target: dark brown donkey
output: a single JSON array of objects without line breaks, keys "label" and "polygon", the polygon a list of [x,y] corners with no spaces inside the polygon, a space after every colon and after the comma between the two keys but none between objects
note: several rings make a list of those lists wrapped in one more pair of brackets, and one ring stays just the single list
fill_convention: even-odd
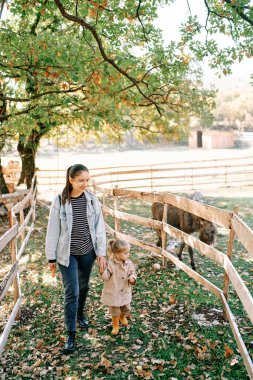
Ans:
[{"label": "dark brown donkey", "polygon": [[[209,245],[213,245],[215,242],[217,234],[217,229],[213,223],[203,219],[195,215],[188,212],[182,210],[172,205],[168,205],[167,218],[167,223],[176,228],[188,234],[191,234],[195,232],[199,232],[199,239],[203,242]],[[164,205],[156,202],[152,204],[152,212],[154,220],[162,221]],[[196,269],[195,263],[194,262],[193,251],[192,247],[188,246],[188,251],[190,256],[191,268]],[[178,258],[182,261],[182,252],[185,245],[184,241],[181,242],[178,254]],[[156,230],[158,238],[157,246],[161,246],[161,230]]]}]

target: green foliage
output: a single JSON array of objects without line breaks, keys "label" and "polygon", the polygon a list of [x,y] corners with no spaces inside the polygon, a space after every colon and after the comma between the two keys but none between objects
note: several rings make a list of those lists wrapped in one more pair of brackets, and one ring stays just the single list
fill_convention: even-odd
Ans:
[{"label": "green foliage", "polygon": [[[77,123],[88,130],[104,132],[110,124],[114,130],[142,128],[141,135],[145,130],[148,135],[160,132],[160,125],[168,123],[162,132],[170,138],[172,124],[179,138],[181,126],[184,134],[186,122],[191,116],[206,118],[214,105],[212,99],[214,93],[205,91],[201,86],[200,80],[201,74],[197,67],[197,62],[207,58],[211,67],[229,75],[231,71],[231,64],[237,60],[252,56],[253,47],[252,38],[253,11],[250,1],[203,1],[206,11],[206,21],[205,25],[191,12],[186,20],[182,15],[181,40],[177,43],[173,41],[165,47],[161,32],[154,24],[159,6],[168,7],[177,0],[154,1],[150,0],[134,3],[130,0],[117,0],[85,1],[79,2],[67,0],[63,1],[15,0],[9,4],[10,17],[2,22],[0,41],[2,49],[1,64],[1,72],[5,85],[4,97],[0,99],[9,101],[7,115],[9,120],[13,119],[16,133],[29,134],[36,126],[38,122],[49,123],[53,126],[64,124],[70,126]],[[219,44],[219,35],[225,35],[229,42],[225,48]],[[187,3],[190,11],[193,4],[191,0]],[[145,115],[142,125],[139,117]],[[206,35],[205,40],[200,34],[204,31]],[[149,111],[143,113],[143,108]]]},{"label": "green foliage", "polygon": [[[61,2],[52,0],[47,2],[15,0],[9,6],[12,17],[2,22],[1,45],[3,49],[1,72],[8,82],[5,94],[8,104],[9,121],[15,118],[16,132],[27,134],[36,127],[38,121],[55,125],[63,124],[70,126],[77,123],[88,130],[103,131],[110,125],[115,130],[136,128],[135,118],[130,120],[129,115],[142,113],[138,107],[149,109],[145,113],[144,124],[158,125],[159,118],[177,126],[180,136],[180,125],[186,124],[182,121],[194,112],[197,116],[201,108],[210,109],[209,97],[213,94],[204,92],[199,83],[200,73],[182,51],[181,46],[173,42],[168,47],[164,47],[160,30],[153,23],[157,16],[158,6],[170,4],[172,1],[146,1],[135,5],[129,0],[123,2],[118,0],[98,2],[79,2],[76,10],[76,2],[72,1]],[[66,12],[62,17],[57,8],[64,7]],[[171,127],[162,130],[170,136]],[[73,21],[66,20],[70,14]]]},{"label": "green foliage", "polygon": [[[196,15],[191,14],[183,24],[181,29],[182,35],[181,43],[183,47],[188,47],[194,56],[201,60],[207,58],[210,66],[225,75],[231,73],[231,64],[238,60],[239,62],[245,57],[249,58],[253,56],[253,11],[252,2],[248,0],[239,0],[235,1],[227,0],[221,1],[210,0],[203,1],[206,12],[206,22],[201,24]],[[188,1],[190,12],[194,1]],[[200,33],[204,33],[205,39],[201,39]],[[223,44],[218,40],[222,39]]]}]

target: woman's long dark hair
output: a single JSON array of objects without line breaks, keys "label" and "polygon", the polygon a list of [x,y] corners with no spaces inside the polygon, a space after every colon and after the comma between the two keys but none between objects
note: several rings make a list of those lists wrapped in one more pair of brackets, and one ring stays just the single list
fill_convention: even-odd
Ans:
[{"label": "woman's long dark hair", "polygon": [[72,166],[71,166],[67,169],[66,176],[66,184],[63,190],[62,195],[62,204],[65,204],[67,200],[70,204],[70,195],[72,188],[72,186],[69,180],[69,176],[70,177],[73,179],[77,176],[83,171],[90,173],[87,167],[81,164],[76,164]]}]

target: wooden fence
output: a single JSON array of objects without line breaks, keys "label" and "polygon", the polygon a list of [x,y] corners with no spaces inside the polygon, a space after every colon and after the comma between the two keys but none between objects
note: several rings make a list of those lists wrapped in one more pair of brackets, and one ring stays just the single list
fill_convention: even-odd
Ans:
[{"label": "wooden fence", "polygon": [[[133,244],[151,252],[162,258],[164,263],[166,258],[179,267],[192,278],[219,298],[223,305],[224,315],[229,322],[248,373],[251,380],[253,380],[253,364],[228,303],[228,294],[229,282],[233,286],[251,322],[253,323],[253,299],[248,289],[232,263],[232,254],[233,242],[235,235],[253,257],[253,232],[238,216],[235,212],[229,212],[168,193],[148,192],[114,188],[115,182],[112,177],[102,184],[107,186],[103,187],[93,180],[93,190],[103,195],[103,203],[102,207],[104,215],[111,215],[115,221],[113,228],[106,223],[106,231],[116,237],[124,239]],[[19,311],[21,302],[21,294],[18,273],[18,263],[33,228],[35,218],[34,211],[36,190],[35,183],[25,199],[11,209],[10,217],[11,227],[0,239],[0,251],[11,242],[12,267],[0,286],[0,300],[4,297],[12,282],[14,283],[15,306],[0,339],[0,354],[3,349],[13,322]],[[166,223],[165,217],[167,204],[170,204],[217,224],[230,230],[228,245],[226,255],[216,249],[181,231]],[[196,249],[202,254],[224,268],[224,285],[222,290],[206,279],[166,250],[166,234],[182,240],[188,245]],[[162,222],[119,211],[120,197],[131,199],[137,199],[150,202],[159,202],[164,204],[164,217]],[[120,225],[121,220],[156,229],[160,229],[162,233],[162,248],[158,247],[121,232]],[[107,207],[105,199],[110,196],[114,198],[114,208]],[[24,220],[23,210],[29,201],[32,207]],[[32,215],[32,224],[25,238],[24,236],[25,229]],[[17,254],[17,240],[21,236],[22,244]],[[20,212],[20,227],[17,221],[15,214]]]},{"label": "wooden fence", "polygon": [[[204,204],[168,193],[142,192],[116,188],[112,189],[106,188],[101,188],[94,180],[93,185],[94,191],[102,194],[103,198],[102,208],[106,221],[106,215],[112,216],[115,221],[113,228],[106,223],[106,228],[107,232],[115,237],[124,239],[130,243],[149,251],[161,257],[164,263],[167,258],[169,260],[180,268],[192,278],[211,292],[222,301],[224,316],[229,322],[249,376],[251,380],[253,380],[253,364],[228,303],[228,291],[230,282],[235,290],[251,322],[253,323],[253,299],[248,289],[232,263],[232,252],[233,242],[235,235],[253,257],[253,232],[238,216],[235,212],[228,212],[218,208]],[[166,223],[166,210],[167,204],[175,206],[217,224],[230,230],[228,245],[226,255],[218,250],[183,232]],[[166,234],[182,240],[188,245],[196,249],[202,254],[224,268],[224,285],[222,290],[216,286],[185,264],[172,254],[166,250]],[[164,216],[163,221],[159,221],[119,211],[119,205],[121,196],[128,199],[137,199],[150,202],[159,202],[164,204]],[[120,225],[121,220],[148,227],[161,230],[162,236],[162,248],[152,245],[121,232]],[[106,199],[109,195],[114,198],[114,208],[111,208],[106,205]]]},{"label": "wooden fence", "polygon": [[[146,191],[160,190],[162,188],[172,192],[182,192],[192,190],[210,189],[210,183],[215,188],[221,188],[249,186],[253,186],[253,156],[236,157],[213,160],[207,159],[200,162],[192,161],[170,162],[151,165],[119,166],[112,167],[90,168],[92,178],[96,180],[97,185],[103,185],[103,187],[112,188],[116,186],[126,189],[140,189]],[[65,182],[66,170],[38,170],[37,174],[39,186],[53,189],[58,186],[60,188]]]},{"label": "wooden fence", "polygon": [[[32,182],[32,186],[27,194],[24,196],[27,191],[23,191],[23,199],[19,202],[9,209],[9,215],[10,227],[4,235],[0,237],[0,253],[10,245],[10,249],[12,266],[0,284],[0,301],[2,301],[12,284],[13,284],[14,305],[10,316],[0,337],[0,356],[4,348],[14,321],[19,318],[22,297],[19,276],[19,262],[22,255],[29,240],[31,234],[34,228],[35,218],[35,209],[37,186],[35,176]],[[20,197],[20,193],[13,193],[0,196],[0,201],[9,205],[14,201]],[[24,217],[24,209],[29,208],[28,213]],[[16,216],[19,212],[19,222]],[[30,219],[32,224],[29,225]]]}]

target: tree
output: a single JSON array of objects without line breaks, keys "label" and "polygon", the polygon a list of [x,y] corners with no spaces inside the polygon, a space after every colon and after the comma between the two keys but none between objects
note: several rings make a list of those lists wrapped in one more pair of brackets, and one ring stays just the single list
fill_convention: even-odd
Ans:
[{"label": "tree", "polygon": [[[7,84],[7,92],[0,99],[8,103],[5,123],[6,128],[15,128],[24,154],[26,144],[32,146],[32,154],[29,162],[33,159],[41,136],[52,128],[63,123],[70,125],[78,123],[88,130],[100,131],[107,130],[109,125],[115,130],[138,128],[150,136],[161,131],[169,136],[186,125],[185,121],[191,116],[200,116],[209,112],[213,105],[211,94],[204,91],[199,80],[201,74],[194,62],[209,57],[211,67],[220,67],[226,75],[230,71],[229,65],[235,60],[252,54],[252,8],[249,1],[229,1],[203,0],[207,14],[206,24],[202,26],[195,15],[190,14],[186,21],[182,19],[181,40],[177,43],[172,41],[168,46],[164,46],[160,30],[154,26],[158,7],[172,4],[174,0],[140,0],[136,2],[129,0],[101,0],[80,2],[71,0],[13,0],[8,8],[14,18],[3,22],[0,42],[3,47],[0,66],[2,75]],[[220,49],[213,36],[218,33],[229,34],[237,45]],[[206,30],[207,35],[205,43],[198,39],[202,29]],[[30,169],[30,178],[34,168],[34,161]],[[188,0],[190,13],[192,2]],[[23,176],[29,182],[28,173]],[[144,123],[140,122],[144,114]]]},{"label": "tree", "polygon": [[[64,5],[58,1],[15,1],[11,3],[10,10],[14,16],[14,21],[5,20],[1,41],[4,48],[1,65],[2,74],[8,81],[8,94],[1,98],[9,103],[6,125],[13,127],[13,118],[18,126],[16,130],[20,137],[18,146],[21,153],[31,165],[25,164],[21,181],[25,178],[28,185],[34,168],[34,157],[40,138],[51,128],[64,122],[70,125],[78,121],[88,129],[100,130],[107,129],[109,124],[115,130],[135,127],[133,118],[126,117],[138,107],[143,109],[142,113],[152,116],[148,123],[154,127],[163,123],[167,119],[175,119],[178,126],[181,114],[188,112],[198,114],[202,108],[208,105],[207,99],[209,95],[204,93],[197,83],[199,72],[188,63],[180,54],[176,43],[164,49],[160,32],[153,25],[153,21],[156,16],[156,8],[150,0],[133,8],[133,3],[129,0],[122,4],[116,1],[109,5],[105,2],[83,2],[79,4],[72,2],[66,2],[69,12],[65,10]],[[141,58],[132,52],[132,46],[142,49]]]}]

